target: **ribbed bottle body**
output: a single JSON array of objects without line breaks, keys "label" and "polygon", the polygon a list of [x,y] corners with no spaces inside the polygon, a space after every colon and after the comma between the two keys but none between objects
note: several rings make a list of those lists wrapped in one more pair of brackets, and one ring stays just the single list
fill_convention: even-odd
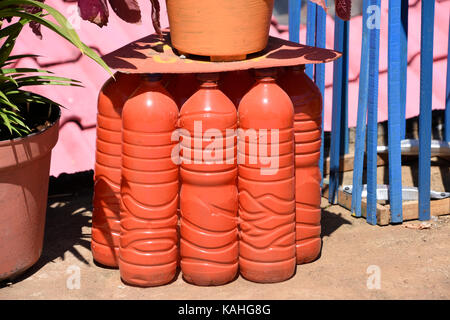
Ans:
[{"label": "ribbed bottle body", "polygon": [[115,73],[115,79],[111,78],[105,83],[100,92],[98,99],[96,154],[94,181],[93,214],[92,223],[92,237],[91,248],[94,260],[109,267],[118,267],[118,254],[120,230],[120,204],[121,154],[122,140],[121,136],[122,124],[122,113],[123,105],[139,84],[140,76]]},{"label": "ribbed bottle body", "polygon": [[286,93],[275,83],[273,72],[265,76],[257,74],[257,83],[244,97],[239,106],[239,122],[240,126],[238,147],[239,175],[238,183],[239,191],[239,210],[241,239],[240,240],[240,272],[242,276],[251,281],[266,283],[283,281],[289,278],[294,274],[296,261],[295,254],[295,195],[293,105]]},{"label": "ribbed bottle body", "polygon": [[184,105],[180,113],[181,143],[181,167],[180,172],[182,183],[180,198],[181,220],[181,239],[180,243],[181,265],[183,276],[188,282],[199,285],[220,285],[231,281],[236,277],[238,269],[238,227],[237,214],[238,206],[236,148],[237,115],[234,105],[219,89],[215,81],[209,82],[207,76],[199,89]]},{"label": "ribbed bottle body", "polygon": [[321,247],[321,177],[319,165],[321,143],[322,109],[322,97],[320,91],[310,78],[306,75],[301,67],[293,67],[288,69],[280,80],[280,85],[288,94],[294,104],[295,116],[294,124],[295,132],[295,160],[296,182],[296,235],[297,263],[301,264],[310,262],[316,259],[320,253]]},{"label": "ribbed bottle body", "polygon": [[177,159],[173,158],[173,150],[177,145],[177,141],[173,141],[173,134],[177,128],[178,112],[177,105],[158,80],[145,80],[132,97],[126,102],[123,112],[123,137],[122,160],[121,204],[119,266],[122,279],[129,284],[146,287],[166,284],[173,280],[176,274],[178,255],[177,215],[179,180],[179,170]]}]

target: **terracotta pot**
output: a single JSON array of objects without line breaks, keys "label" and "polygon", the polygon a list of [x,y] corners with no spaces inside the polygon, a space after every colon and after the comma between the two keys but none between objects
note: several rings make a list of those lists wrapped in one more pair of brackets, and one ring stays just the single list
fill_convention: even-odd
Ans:
[{"label": "terracotta pot", "polygon": [[42,252],[47,200],[51,152],[57,141],[60,112],[59,107],[53,107],[52,112],[52,126],[41,132],[22,138],[0,142],[0,272],[0,280],[13,278],[23,272],[36,263]]},{"label": "terracotta pot", "polygon": [[168,16],[170,25],[172,45],[182,53],[210,56],[212,61],[228,61],[245,59],[247,54],[253,53],[263,50],[267,45],[274,0],[166,0]]}]

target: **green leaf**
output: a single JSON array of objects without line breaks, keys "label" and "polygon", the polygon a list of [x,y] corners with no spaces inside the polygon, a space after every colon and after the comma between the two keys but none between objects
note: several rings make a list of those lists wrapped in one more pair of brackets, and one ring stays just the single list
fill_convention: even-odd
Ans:
[{"label": "green leaf", "polygon": [[[0,2],[0,8],[6,8],[0,11],[0,17],[3,16],[7,17],[12,16],[16,16],[40,23],[63,37],[74,45],[83,53],[103,67],[109,74],[114,75],[110,69],[97,53],[83,43],[82,43],[74,29],[70,23],[60,12],[48,5],[38,2],[30,0],[8,0]],[[33,5],[41,8],[46,11],[55,19],[59,26],[48,20],[42,18],[40,14],[31,14],[17,10],[6,9],[9,5],[17,5],[19,4],[28,5]]]},{"label": "green leaf", "polygon": [[43,96],[36,93],[31,92],[22,90],[14,90],[16,91],[11,91],[8,95],[9,98],[18,104],[21,103],[29,103],[42,104],[46,106],[50,104],[65,108],[62,105],[48,98]]},{"label": "green leaf", "polygon": [[[9,56],[13,49],[17,38],[26,23],[26,20],[21,19],[19,22],[12,25],[9,33],[8,34],[8,38],[5,40],[0,49],[0,64],[4,64],[6,60]],[[0,31],[0,32],[4,30],[5,29],[1,30]]]},{"label": "green leaf", "polygon": [[[50,6],[43,3],[31,0],[8,0],[0,2],[0,8],[7,8],[10,6],[27,5],[39,7],[48,12],[56,21],[59,25],[58,31],[65,34],[75,46],[81,49],[82,43],[74,29],[68,20],[57,10]],[[42,15],[39,13],[34,16],[38,19],[37,15]],[[15,10],[17,15],[19,10]],[[43,19],[39,19],[41,20],[50,21]],[[29,14],[29,15],[33,16],[33,14]],[[25,11],[21,13],[26,13]],[[37,21],[32,19],[30,20]]]},{"label": "green leaf", "polygon": [[11,56],[6,59],[5,63],[1,64],[0,65],[1,68],[5,67],[14,63],[17,63],[19,59],[28,58],[35,58],[40,57],[39,55],[25,54],[23,55],[17,55]]},{"label": "green leaf", "polygon": [[9,118],[10,122],[14,122],[14,124],[17,124],[22,127],[26,129],[31,131],[31,129],[21,120],[24,120],[24,118],[18,114],[14,112],[7,110],[2,110]]},{"label": "green leaf", "polygon": [[[28,22],[24,20],[22,21],[16,22],[7,26],[2,29],[0,29],[0,38],[3,38],[11,36],[11,34],[15,33],[15,32],[17,29],[22,27],[28,23]],[[1,14],[0,17],[2,17]]]},{"label": "green leaf", "polygon": [[14,78],[10,76],[5,76],[0,74],[0,89],[1,89],[3,84],[6,82],[11,82],[15,84],[16,86],[18,85]]},{"label": "green leaf", "polygon": [[32,68],[12,68],[6,69],[8,68],[2,68],[4,69],[0,69],[0,74],[7,75],[7,74],[26,73],[43,73],[54,74],[53,72],[45,70]]},{"label": "green leaf", "polygon": [[0,103],[4,104],[10,107],[15,110],[19,110],[18,106],[11,102],[8,98],[4,93],[0,91]]},{"label": "green leaf", "polygon": [[40,57],[40,55],[28,54],[23,54],[21,55],[15,55],[9,56],[7,60],[5,61],[18,60],[24,58],[36,58]]},{"label": "green leaf", "polygon": [[61,77],[49,76],[28,76],[26,77],[18,78],[14,79],[18,82],[18,87],[38,85],[58,85],[69,86],[82,87],[81,82],[71,79]]},{"label": "green leaf", "polygon": [[11,134],[12,134],[13,130],[13,126],[12,128],[11,123],[9,119],[6,115],[6,114],[2,112],[4,110],[0,111],[0,116],[3,120],[3,124],[8,128]]},{"label": "green leaf", "polygon": [[[27,126],[22,116],[17,111],[21,110],[26,104],[32,104],[34,108],[46,108],[50,105],[62,106],[58,103],[44,96],[35,93],[20,89],[20,87],[42,85],[82,86],[80,81],[68,78],[54,76],[52,72],[36,68],[13,68],[14,64],[21,58],[34,58],[39,56],[31,54],[10,55],[24,26],[31,22],[38,23],[54,32],[73,45],[82,53],[97,63],[113,76],[112,72],[99,54],[82,42],[74,29],[62,13],[46,4],[32,0],[0,0],[0,19],[7,18],[19,18],[0,29],[0,69],[0,105],[0,131],[8,129],[12,137],[16,135],[20,136],[31,131]],[[34,13],[27,12],[26,5],[42,8],[42,12]]]},{"label": "green leaf", "polygon": [[0,90],[2,90],[7,94],[7,92],[15,89],[20,87],[29,86],[50,85],[67,86],[80,87],[84,87],[80,81],[73,79],[48,75],[24,76],[24,74],[16,74],[11,77],[14,77],[14,81],[9,82],[5,82],[0,85]]},{"label": "green leaf", "polygon": [[104,68],[111,76],[115,76],[109,67],[99,55],[93,50],[84,44],[83,43],[84,53],[84,54],[93,60],[98,64]]}]

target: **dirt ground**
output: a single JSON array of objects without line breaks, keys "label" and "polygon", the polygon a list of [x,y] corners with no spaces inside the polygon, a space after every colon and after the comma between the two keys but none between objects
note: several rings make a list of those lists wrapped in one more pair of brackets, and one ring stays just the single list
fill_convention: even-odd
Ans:
[{"label": "dirt ground", "polygon": [[[338,206],[331,206],[323,199],[323,229],[322,233],[323,245],[321,256],[315,262],[297,267],[296,275],[289,280],[279,284],[258,284],[247,281],[241,277],[228,285],[217,287],[199,287],[187,284],[179,273],[177,280],[168,285],[155,288],[136,288],[122,284],[118,270],[102,268],[93,262],[90,247],[91,204],[92,192],[92,171],[75,175],[65,175],[51,181],[44,248],[42,256],[38,263],[23,275],[11,281],[0,283],[0,299],[228,299],[232,300],[251,299],[450,299],[450,216],[435,217],[430,221],[431,227],[423,230],[411,229],[404,226],[419,225],[418,221],[408,222],[403,225],[381,227],[368,225],[365,220],[352,217],[348,211]],[[79,288],[75,279],[78,274],[80,279]]]}]

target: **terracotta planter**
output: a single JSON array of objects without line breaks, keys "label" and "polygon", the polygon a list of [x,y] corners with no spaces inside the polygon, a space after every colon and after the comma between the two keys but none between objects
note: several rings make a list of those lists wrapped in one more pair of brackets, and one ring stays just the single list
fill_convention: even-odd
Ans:
[{"label": "terracotta planter", "polygon": [[263,50],[267,45],[274,0],[166,0],[168,16],[170,25],[172,45],[182,53],[210,56],[212,61],[229,61],[245,59],[247,54],[253,53]]},{"label": "terracotta planter", "polygon": [[58,139],[58,125],[60,114],[60,109],[54,106],[52,118],[53,125],[40,133],[30,135],[24,138],[5,141],[0,141],[0,270],[0,280],[15,277],[36,263],[42,252],[47,200],[51,152]]}]

